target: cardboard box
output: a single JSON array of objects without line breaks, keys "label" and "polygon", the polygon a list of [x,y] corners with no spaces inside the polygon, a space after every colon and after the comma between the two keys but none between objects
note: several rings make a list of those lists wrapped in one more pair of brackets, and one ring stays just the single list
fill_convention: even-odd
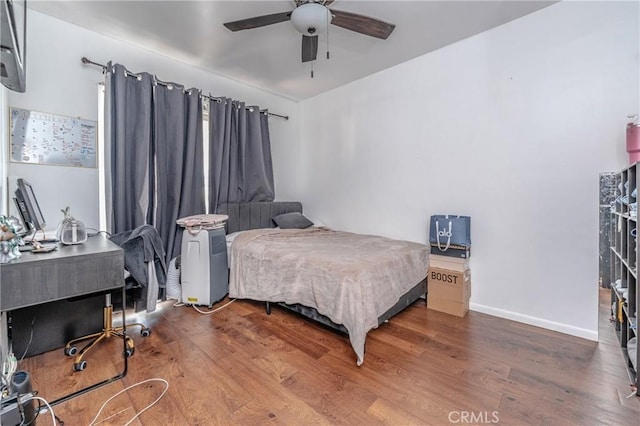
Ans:
[{"label": "cardboard box", "polygon": [[467,302],[471,295],[471,277],[469,268],[462,272],[453,270],[430,267],[427,274],[428,288],[428,301],[432,298],[460,303]]},{"label": "cardboard box", "polygon": [[463,272],[469,269],[469,258],[458,258],[446,256],[436,255],[432,254],[429,258],[429,267],[452,270],[454,271]]},{"label": "cardboard box", "polygon": [[460,317],[464,317],[469,310],[469,298],[462,302],[457,302],[449,300],[441,299],[432,297],[432,295],[428,293],[427,300],[427,305],[428,309],[430,309],[441,312]]}]

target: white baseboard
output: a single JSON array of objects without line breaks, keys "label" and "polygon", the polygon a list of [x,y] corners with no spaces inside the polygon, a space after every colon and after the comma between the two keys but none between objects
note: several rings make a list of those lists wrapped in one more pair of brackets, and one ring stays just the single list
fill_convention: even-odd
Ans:
[{"label": "white baseboard", "polygon": [[551,321],[514,312],[475,303],[470,303],[470,308],[471,310],[523,323],[559,332],[593,341],[598,341],[598,330],[593,330],[580,328],[561,323]]}]

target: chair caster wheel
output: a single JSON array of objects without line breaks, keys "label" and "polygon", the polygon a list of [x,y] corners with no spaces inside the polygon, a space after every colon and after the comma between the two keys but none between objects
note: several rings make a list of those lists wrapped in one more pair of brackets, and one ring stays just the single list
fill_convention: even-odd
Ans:
[{"label": "chair caster wheel", "polygon": [[144,337],[148,337],[151,333],[151,329],[147,328],[145,328],[141,330],[140,334]]},{"label": "chair caster wheel", "polygon": [[73,346],[69,347],[65,347],[64,352],[66,356],[74,356],[77,352],[78,351],[77,347]]},{"label": "chair caster wheel", "polygon": [[74,371],[81,371],[85,370],[87,366],[87,362],[83,360],[79,363],[74,363],[73,368]]},{"label": "chair caster wheel", "polygon": [[126,348],[124,352],[124,354],[127,358],[133,356],[135,352],[135,345],[133,340],[129,337],[127,337],[126,342]]}]

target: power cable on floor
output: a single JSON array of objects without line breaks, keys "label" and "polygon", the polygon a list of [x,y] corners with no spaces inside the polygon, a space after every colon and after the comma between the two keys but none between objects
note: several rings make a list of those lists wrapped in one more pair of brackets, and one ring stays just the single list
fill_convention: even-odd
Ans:
[{"label": "power cable on floor", "polygon": [[193,305],[192,305],[195,310],[200,313],[206,315],[212,314],[221,310],[237,300],[238,299],[233,299],[231,300],[225,304],[217,308],[210,311],[204,311],[200,310],[197,306]]},{"label": "power cable on floor", "polygon": [[[24,403],[28,402],[32,400],[36,400],[45,404],[47,408],[51,415],[52,420],[52,424],[53,426],[57,426],[56,419],[53,409],[49,403],[43,398],[38,396],[31,396],[27,398],[22,402]],[[38,410],[39,414],[40,410]]]},{"label": "power cable on floor", "polygon": [[121,394],[137,386],[145,383],[157,381],[161,382],[165,384],[165,388],[162,392],[158,398],[148,405],[127,422],[123,426],[128,426],[138,417],[143,413],[153,406],[165,395],[169,388],[169,384],[167,380],[160,378],[152,378],[134,384],[118,392],[105,401],[100,408],[98,412],[94,418],[89,425],[90,426],[95,425],[97,420],[104,409],[108,403]]}]

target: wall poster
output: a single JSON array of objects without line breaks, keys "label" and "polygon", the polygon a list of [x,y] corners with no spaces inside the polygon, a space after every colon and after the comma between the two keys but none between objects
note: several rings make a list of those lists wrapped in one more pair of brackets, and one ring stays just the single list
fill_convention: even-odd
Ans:
[{"label": "wall poster", "polygon": [[11,108],[10,115],[10,160],[13,162],[94,168],[97,168],[96,142],[97,122],[93,121],[15,108]]}]

